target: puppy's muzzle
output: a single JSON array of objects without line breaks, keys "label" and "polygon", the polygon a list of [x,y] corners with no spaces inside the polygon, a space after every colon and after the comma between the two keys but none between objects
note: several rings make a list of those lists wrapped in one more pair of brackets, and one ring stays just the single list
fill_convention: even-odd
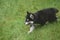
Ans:
[{"label": "puppy's muzzle", "polygon": [[31,24],[33,24],[33,21],[28,21],[30,22],[25,22],[26,25]]}]

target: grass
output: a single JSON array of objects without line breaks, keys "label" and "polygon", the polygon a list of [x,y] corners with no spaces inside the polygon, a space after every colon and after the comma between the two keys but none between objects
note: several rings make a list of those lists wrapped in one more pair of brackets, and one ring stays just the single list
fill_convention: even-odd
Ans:
[{"label": "grass", "polygon": [[[60,21],[59,21],[56,23],[51,23],[53,24],[48,23],[48,24],[43,26],[42,28],[38,28],[38,25],[37,27],[32,33],[28,35],[27,32],[29,30],[29,26],[27,26],[24,24],[26,12],[28,11],[31,12],[35,12],[42,9],[51,7],[55,7],[55,8],[59,9],[59,12],[60,10],[60,0],[44,0],[46,1],[42,0],[0,0],[0,40],[60,40]],[[60,13],[59,15],[60,12],[57,14],[57,15],[60,20]]]}]

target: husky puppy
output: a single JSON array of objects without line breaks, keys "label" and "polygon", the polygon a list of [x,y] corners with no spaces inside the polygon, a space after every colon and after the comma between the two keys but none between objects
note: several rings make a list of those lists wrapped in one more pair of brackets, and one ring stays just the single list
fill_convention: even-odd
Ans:
[{"label": "husky puppy", "polygon": [[53,22],[57,21],[56,13],[59,11],[55,8],[47,8],[42,10],[35,12],[37,13],[33,13],[27,12],[25,23],[27,26],[29,23],[30,27],[30,30],[27,32],[30,33],[34,30],[34,27],[35,29],[34,24],[39,24],[43,26],[45,23],[46,25],[47,20],[49,22]]}]

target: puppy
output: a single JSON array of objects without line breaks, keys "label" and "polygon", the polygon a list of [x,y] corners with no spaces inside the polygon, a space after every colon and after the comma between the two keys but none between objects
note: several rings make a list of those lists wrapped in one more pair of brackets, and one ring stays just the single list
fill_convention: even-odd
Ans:
[{"label": "puppy", "polygon": [[59,11],[55,8],[47,8],[42,10],[35,12],[37,13],[31,13],[27,12],[25,23],[26,25],[30,25],[30,30],[27,32],[30,33],[34,30],[35,27],[34,24],[39,24],[43,26],[45,23],[46,25],[47,20],[49,22],[53,22],[57,21],[56,13]]}]

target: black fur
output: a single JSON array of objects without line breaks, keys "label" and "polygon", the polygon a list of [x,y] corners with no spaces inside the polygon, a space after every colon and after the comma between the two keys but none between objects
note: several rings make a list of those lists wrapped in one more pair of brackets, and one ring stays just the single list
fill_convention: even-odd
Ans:
[{"label": "black fur", "polygon": [[[45,9],[38,11],[37,12],[32,14],[32,13],[27,12],[26,20],[27,19],[29,19],[29,21],[34,21],[34,24],[39,24],[44,25],[48,20],[48,22],[52,22],[57,21],[56,13],[59,11],[55,8],[48,8],[46,9]],[[34,17],[34,19],[32,19],[28,16],[30,16],[31,13]]]}]

